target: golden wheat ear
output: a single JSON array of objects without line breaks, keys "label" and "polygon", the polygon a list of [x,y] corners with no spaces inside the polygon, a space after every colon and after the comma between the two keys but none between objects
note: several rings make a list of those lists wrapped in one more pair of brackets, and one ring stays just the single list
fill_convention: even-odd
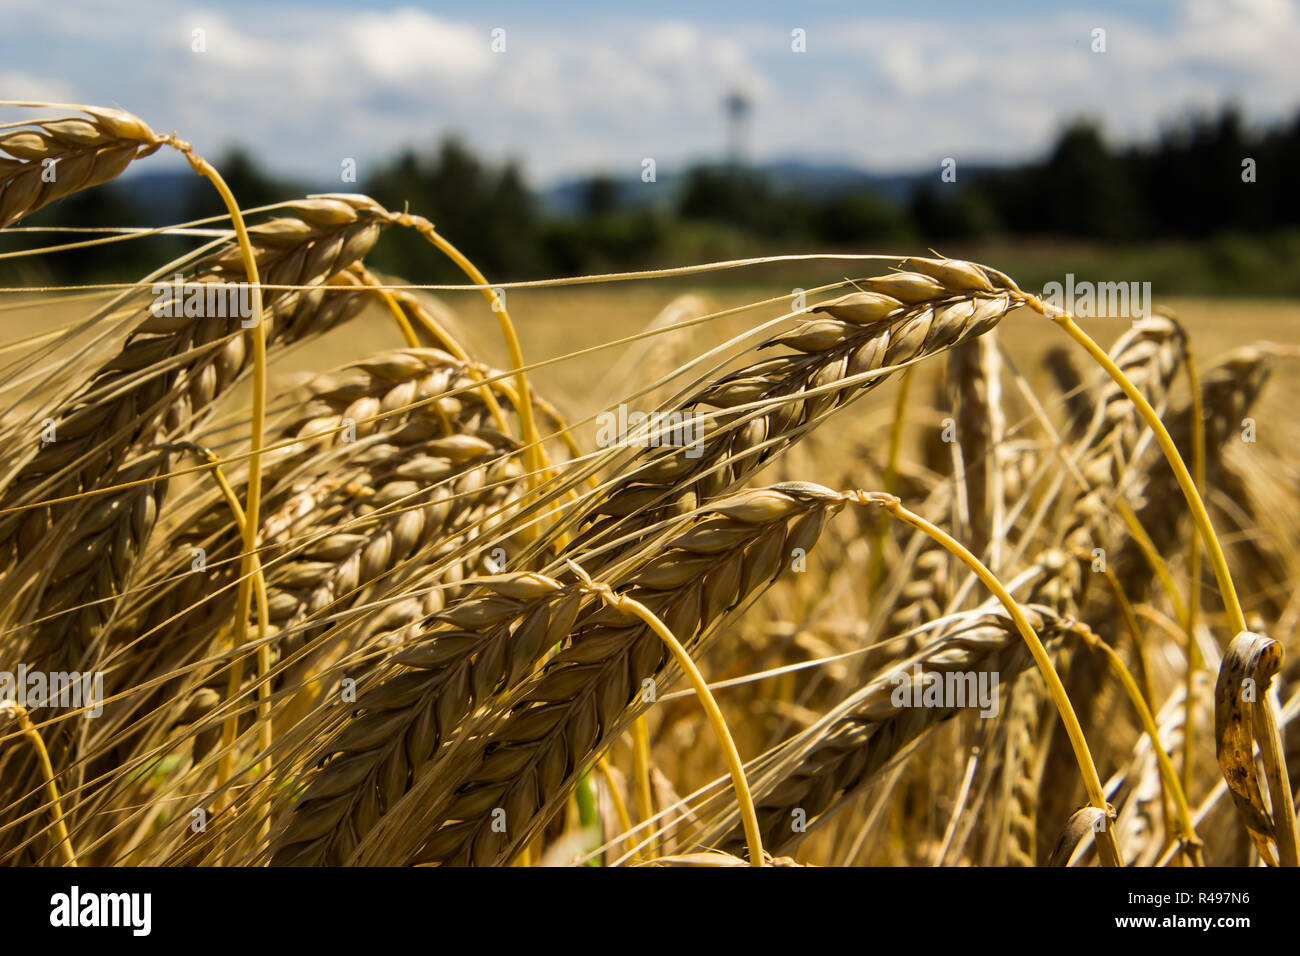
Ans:
[{"label": "golden wheat ear", "polygon": [[85,117],[35,121],[26,126],[0,132],[0,226],[12,225],[51,202],[114,179],[133,161],[156,152],[163,144],[163,139],[138,118],[122,110],[82,107]]}]

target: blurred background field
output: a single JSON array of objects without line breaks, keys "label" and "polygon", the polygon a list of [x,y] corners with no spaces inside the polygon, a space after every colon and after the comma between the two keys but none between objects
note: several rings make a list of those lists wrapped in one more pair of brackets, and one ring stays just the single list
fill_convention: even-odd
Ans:
[{"label": "blurred background field", "polygon": [[[770,254],[921,250],[936,244],[945,254],[994,264],[1030,289],[1073,272],[1078,280],[1150,281],[1157,295],[1300,296],[1300,273],[1289,267],[1300,252],[1300,185],[1284,171],[1300,167],[1300,116],[1268,126],[1249,126],[1233,106],[1217,114],[1172,119],[1147,142],[1110,143],[1100,120],[1069,121],[1046,155],[997,166],[958,167],[955,182],[944,181],[940,167],[884,175],[814,163],[751,163],[739,156],[705,158],[644,183],[634,168],[540,186],[528,183],[518,163],[487,160],[454,135],[400,152],[354,184],[272,177],[253,152],[236,149],[216,161],[243,206],[251,209],[320,192],[361,190],[392,209],[408,208],[429,216],[496,282],[671,266]],[[25,220],[27,228],[103,228],[161,226],[221,215],[217,197],[191,174],[149,171],[61,201]],[[7,285],[127,280],[187,247],[183,239],[151,239],[0,261],[0,280]],[[457,281],[457,273],[410,235],[393,235],[375,252],[375,266],[423,283]],[[54,242],[59,233],[4,236],[0,252]],[[802,272],[808,283],[830,273],[815,265]],[[1243,182],[1245,160],[1264,170]],[[741,274],[714,279],[725,284],[753,281]]]},{"label": "blurred background field", "polygon": [[[866,273],[865,264],[842,263],[771,263],[706,277],[689,276],[577,286],[511,290],[506,294],[529,364],[541,364],[530,376],[570,422],[580,423],[627,396],[630,382],[647,383],[647,369],[653,369],[656,377],[788,310],[782,303],[760,305],[664,335],[622,342],[647,330],[666,309],[679,322],[707,312],[721,312],[789,295],[792,290]],[[1191,350],[1202,365],[1247,342],[1270,342],[1300,350],[1300,300],[1287,298],[1176,296],[1154,299],[1153,307],[1173,312],[1187,328]],[[369,306],[359,319],[272,361],[272,388],[280,395],[310,372],[342,366],[381,349],[401,347],[401,338],[382,305]],[[103,294],[84,293],[69,301],[67,292],[9,297],[0,318],[0,335],[11,355],[37,348],[107,299]],[[430,293],[460,340],[487,365],[503,368],[509,365],[495,319],[476,291]],[[1061,331],[1040,316],[1022,308],[1007,319],[1001,339],[1003,350],[1036,389],[1047,385],[1040,359],[1050,347],[1063,344]],[[1290,421],[1300,397],[1300,381],[1283,363],[1256,411],[1263,429],[1271,415]],[[895,382],[886,382],[872,401],[847,418],[867,417],[877,428],[887,428]],[[1091,336],[1107,347],[1133,323],[1123,318],[1082,319]],[[575,426],[581,445],[591,445],[595,424]],[[921,381],[941,379],[942,366],[920,369]],[[678,388],[705,371],[705,364],[674,380]],[[827,430],[862,434],[848,419]],[[236,409],[246,399],[242,389],[230,397]],[[689,295],[686,312],[672,308]]]}]

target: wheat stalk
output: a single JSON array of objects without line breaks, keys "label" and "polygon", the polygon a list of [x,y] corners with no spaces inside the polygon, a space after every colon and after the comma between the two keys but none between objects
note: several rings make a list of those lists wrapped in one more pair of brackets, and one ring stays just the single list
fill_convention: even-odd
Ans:
[{"label": "wheat stalk", "polygon": [[[309,383],[307,409],[281,433],[295,440],[272,473],[270,501],[282,500],[264,522],[270,623],[280,631],[274,646],[280,658],[289,658],[331,626],[330,619],[364,602],[368,586],[410,564],[420,568],[429,558],[420,552],[436,543],[443,552],[455,546],[462,530],[498,507],[519,474],[511,459],[516,442],[486,426],[488,416],[464,364],[437,350],[410,349],[377,355]],[[114,652],[119,678],[126,686],[149,685],[204,650],[186,635],[212,633],[233,612],[234,597],[229,589],[233,568],[217,564],[210,575],[186,575],[165,599],[146,606],[146,624],[121,635],[131,641]],[[119,708],[117,720],[106,722],[97,737],[114,741],[120,757],[124,740],[120,723],[130,711]],[[181,537],[160,550],[166,557],[189,556],[189,547]],[[226,551],[239,545],[238,528],[222,524]],[[162,688],[135,709],[150,710],[151,702],[177,694]],[[358,423],[356,441],[349,441],[340,425],[348,419]],[[282,679],[289,681],[313,665],[302,659]],[[307,475],[289,483],[283,471]],[[208,540],[208,532],[199,531],[189,540]],[[318,451],[302,464],[303,449]],[[143,641],[134,636],[141,628],[149,638]]]},{"label": "wheat stalk", "polygon": [[636,457],[593,504],[565,524],[590,523],[569,552],[575,559],[604,537],[640,525],[653,525],[669,516],[683,502],[709,500],[733,489],[805,434],[826,413],[864,395],[887,377],[877,373],[918,361],[992,329],[1007,312],[1027,299],[1010,279],[990,269],[962,262],[913,258],[902,262],[911,271],[855,282],[861,290],[811,307],[817,317],[763,344],[763,348],[784,346],[796,352],[745,367],[689,395],[678,407],[686,414],[707,406],[716,409],[697,449],[669,448]]},{"label": "wheat stalk", "polygon": [[[919,653],[869,681],[817,724],[760,759],[764,772],[751,773],[765,846],[779,853],[803,838],[804,828],[813,829],[845,798],[872,780],[920,737],[956,714],[953,707],[896,707],[891,700],[899,686],[910,685],[919,691],[932,674],[984,672],[998,674],[1004,683],[1031,665],[1031,660],[1008,616],[993,612],[951,630],[940,639],[930,643]],[[1070,625],[1045,607],[1027,604],[1034,629],[1051,640]],[[737,845],[726,816],[705,826],[697,838],[701,843],[725,848]]]},{"label": "wheat stalk", "polygon": [[[399,675],[365,696],[367,712],[345,730],[341,739],[362,738],[368,747],[342,766],[328,765],[295,810],[293,826],[276,842],[278,861],[344,860],[377,820],[350,819],[352,799],[330,801],[347,772],[364,772],[397,788],[382,791],[389,810],[408,788],[407,773],[419,779],[447,731],[455,727],[474,703],[502,683],[528,675],[539,652],[573,634],[572,649],[560,653],[514,695],[517,704],[494,738],[515,743],[486,761],[478,786],[471,775],[448,813],[456,820],[474,801],[498,789],[496,774],[507,750],[520,775],[507,802],[507,815],[518,821],[509,842],[518,847],[542,797],[554,794],[573,768],[560,759],[570,750],[579,763],[642,689],[637,674],[653,674],[663,662],[665,652],[657,637],[642,623],[608,608],[581,614],[577,593],[566,590],[543,596],[538,607],[519,606],[496,597],[459,602],[441,615],[454,629],[416,645],[398,657],[398,663],[421,664],[431,672]],[[791,486],[738,494],[707,509],[693,527],[672,538],[668,551],[628,581],[627,595],[650,607],[687,646],[717,617],[778,574],[792,548],[811,545],[829,509],[840,507],[817,486]],[[434,857],[450,837],[442,833],[422,855]],[[472,834],[456,846],[467,854],[475,843]],[[480,862],[488,852],[485,846],[473,851]],[[325,752],[347,749],[332,741]],[[488,820],[470,820],[462,832]],[[553,705],[534,713],[532,703]],[[472,659],[466,646],[478,649]]]},{"label": "wheat stalk", "polygon": [[[89,384],[52,414],[57,441],[36,446],[4,498],[11,508],[27,505],[39,496],[68,496],[165,475],[167,458],[146,450],[191,428],[195,418],[249,370],[240,317],[174,318],[151,316],[138,325],[119,354],[91,377]],[[155,517],[166,483],[158,482],[151,491],[143,485],[62,505],[11,512],[0,518],[0,545],[16,560],[15,549],[25,552],[38,540],[41,544],[9,570],[5,588],[24,587],[8,619],[53,618],[37,627],[27,658],[51,665],[79,661],[112,611],[110,596],[121,593]],[[356,313],[356,300],[345,295],[330,297],[320,287],[363,254],[376,239],[380,225],[368,220],[373,206],[366,200],[317,199],[296,205],[295,216],[273,220],[249,233],[267,280],[306,287],[267,296],[270,342],[283,347],[316,335]],[[198,282],[239,281],[239,253],[233,248],[207,259],[196,278]],[[85,605],[90,609],[79,615],[59,612]],[[143,464],[123,465],[122,460],[143,455]],[[57,570],[40,574],[40,566]]]}]

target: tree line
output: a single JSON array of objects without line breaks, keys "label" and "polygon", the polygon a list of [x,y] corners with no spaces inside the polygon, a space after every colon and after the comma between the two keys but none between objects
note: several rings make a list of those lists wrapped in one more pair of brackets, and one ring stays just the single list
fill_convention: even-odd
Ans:
[{"label": "tree line", "polygon": [[[602,175],[580,184],[570,209],[549,209],[529,186],[518,163],[486,161],[461,140],[450,136],[427,150],[405,149],[351,186],[392,208],[423,212],[490,276],[504,281],[641,267],[774,250],[793,251],[1012,237],[1056,236],[1114,244],[1172,240],[1203,242],[1221,237],[1291,236],[1300,226],[1300,116],[1267,127],[1249,127],[1236,109],[1171,125],[1150,142],[1113,146],[1095,121],[1078,121],[1063,129],[1046,156],[1006,166],[917,173],[901,195],[888,196],[867,184],[828,191],[792,188],[755,169],[718,163],[693,165],[649,202],[636,192],[640,168],[621,179]],[[155,225],[147,198],[117,182],[55,203],[23,224],[92,226]],[[131,274],[158,262],[158,248],[130,242],[42,257],[37,267],[57,281],[87,281],[90,276]],[[322,189],[268,175],[249,152],[236,149],[216,163],[246,208],[286,200]],[[373,264],[396,274],[428,281],[458,281],[458,276],[417,238],[396,233],[376,249]],[[212,190],[196,178],[179,203],[182,217],[193,219],[225,212]]]}]

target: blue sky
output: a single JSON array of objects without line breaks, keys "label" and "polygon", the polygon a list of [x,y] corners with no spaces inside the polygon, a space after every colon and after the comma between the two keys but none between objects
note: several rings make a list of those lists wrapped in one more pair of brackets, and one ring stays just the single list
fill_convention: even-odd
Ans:
[{"label": "blue sky", "polygon": [[[175,129],[212,156],[234,143],[249,144],[268,167],[323,182],[336,178],[343,158],[356,159],[361,171],[402,145],[423,145],[452,130],[490,156],[519,158],[534,184],[600,169],[637,175],[648,156],[664,167],[723,151],[722,97],[735,88],[754,103],[746,145],[752,158],[842,162],[879,171],[936,164],[945,156],[973,162],[1012,160],[1043,150],[1066,120],[1085,114],[1100,119],[1115,139],[1150,137],[1162,122],[1234,101],[1256,122],[1292,115],[1300,106],[1300,5],[1293,0],[1136,0],[1090,3],[1017,0],[907,2],[686,2],[445,2],[439,3],[132,0],[1,0],[0,97],[121,105],[162,129]],[[1090,50],[1095,28],[1106,30],[1106,52]],[[505,30],[505,52],[491,50],[494,29]],[[804,30],[806,52],[792,50],[793,30]],[[203,30],[204,52],[193,51],[194,30]]]}]

